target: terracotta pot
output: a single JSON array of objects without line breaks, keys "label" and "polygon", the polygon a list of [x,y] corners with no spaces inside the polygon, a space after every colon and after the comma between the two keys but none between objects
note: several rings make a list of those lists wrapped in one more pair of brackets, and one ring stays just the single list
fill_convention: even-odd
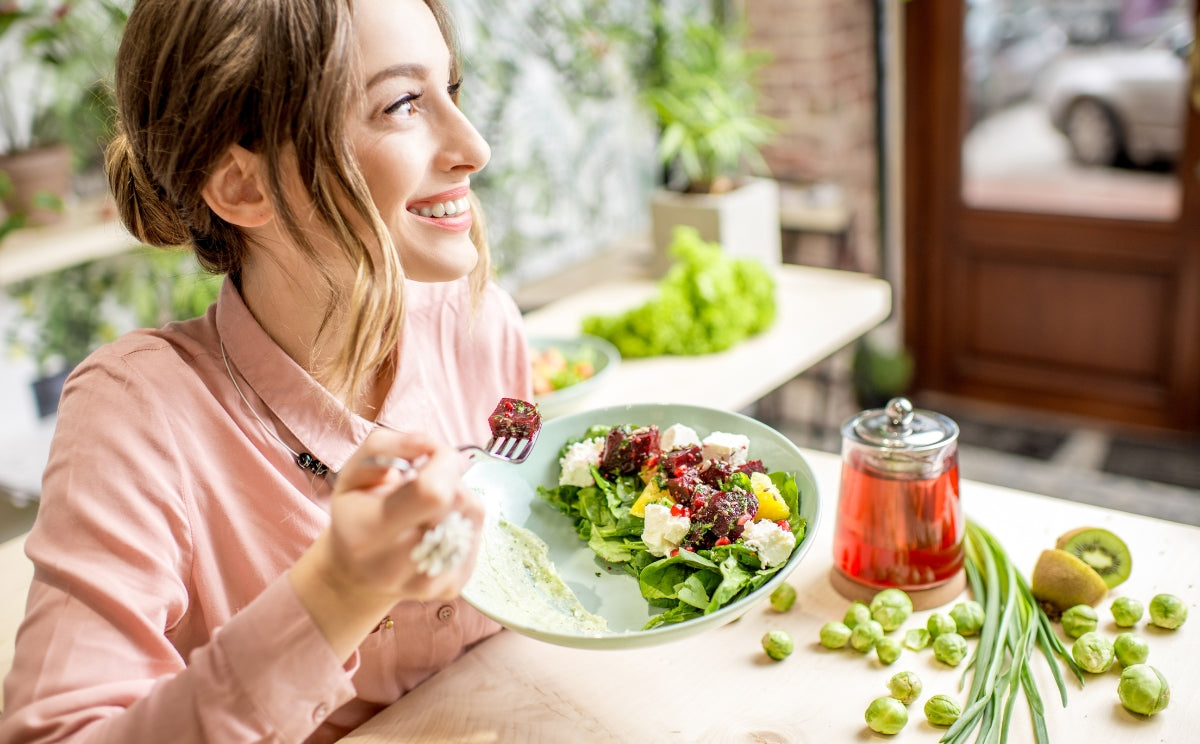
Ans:
[{"label": "terracotta pot", "polygon": [[61,211],[37,208],[32,205],[35,194],[43,190],[64,200],[70,192],[72,172],[71,151],[68,145],[54,145],[0,156],[0,171],[6,172],[13,182],[13,193],[3,201],[8,214],[23,213],[28,215],[28,225],[46,225],[56,223],[64,217]]}]

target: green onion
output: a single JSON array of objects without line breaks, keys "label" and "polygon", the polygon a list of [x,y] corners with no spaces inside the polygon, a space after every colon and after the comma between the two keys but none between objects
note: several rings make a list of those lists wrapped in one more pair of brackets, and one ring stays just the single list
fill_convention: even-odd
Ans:
[{"label": "green onion", "polygon": [[1058,661],[1066,664],[1082,686],[1084,678],[1081,670],[1056,635],[1048,618],[999,542],[981,526],[968,520],[966,534],[965,569],[972,593],[985,609],[985,620],[976,648],[962,676],[973,674],[963,713],[940,740],[949,744],[960,744],[977,732],[975,742],[1007,742],[1012,714],[1020,696],[1024,695],[1031,714],[1035,741],[1039,744],[1049,744],[1043,701],[1030,667],[1034,649],[1040,650],[1051,668],[1063,707],[1067,704],[1066,686]]}]

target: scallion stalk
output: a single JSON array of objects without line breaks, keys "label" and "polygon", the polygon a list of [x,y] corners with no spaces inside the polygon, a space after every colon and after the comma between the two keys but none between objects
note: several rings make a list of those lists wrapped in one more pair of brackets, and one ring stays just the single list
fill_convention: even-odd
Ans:
[{"label": "scallion stalk", "polygon": [[962,744],[974,733],[976,742],[1004,744],[1008,739],[1011,718],[1019,697],[1024,695],[1031,714],[1034,739],[1038,744],[1048,744],[1044,705],[1030,666],[1035,649],[1040,650],[1051,669],[1064,707],[1067,703],[1066,685],[1058,663],[1063,662],[1083,685],[1083,673],[1055,633],[1049,620],[1000,543],[983,527],[968,520],[966,531],[965,569],[972,593],[985,609],[985,622],[980,632],[979,641],[963,675],[972,674],[972,678],[963,712],[940,741],[950,744]]}]

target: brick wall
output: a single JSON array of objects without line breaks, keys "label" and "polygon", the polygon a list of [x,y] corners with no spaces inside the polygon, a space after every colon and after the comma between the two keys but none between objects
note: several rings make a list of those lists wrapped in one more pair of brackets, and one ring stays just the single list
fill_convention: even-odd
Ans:
[{"label": "brick wall", "polygon": [[748,45],[769,51],[775,59],[763,72],[761,112],[782,119],[781,135],[763,152],[774,178],[806,184],[828,180],[842,187],[854,214],[850,243],[859,269],[879,272],[879,249],[875,45],[875,3],[870,0],[748,0],[744,5],[751,31]]}]

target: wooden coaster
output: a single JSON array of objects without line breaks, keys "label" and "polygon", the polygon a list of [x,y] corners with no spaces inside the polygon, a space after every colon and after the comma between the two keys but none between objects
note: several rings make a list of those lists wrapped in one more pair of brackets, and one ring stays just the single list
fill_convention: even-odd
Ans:
[{"label": "wooden coaster", "polygon": [[[919,611],[943,606],[958,598],[966,588],[965,572],[959,571],[956,575],[943,584],[925,589],[905,590],[913,602],[914,610]],[[872,598],[883,588],[864,584],[851,580],[834,567],[830,571],[830,582],[839,594],[852,601],[860,601],[869,604]]]}]

